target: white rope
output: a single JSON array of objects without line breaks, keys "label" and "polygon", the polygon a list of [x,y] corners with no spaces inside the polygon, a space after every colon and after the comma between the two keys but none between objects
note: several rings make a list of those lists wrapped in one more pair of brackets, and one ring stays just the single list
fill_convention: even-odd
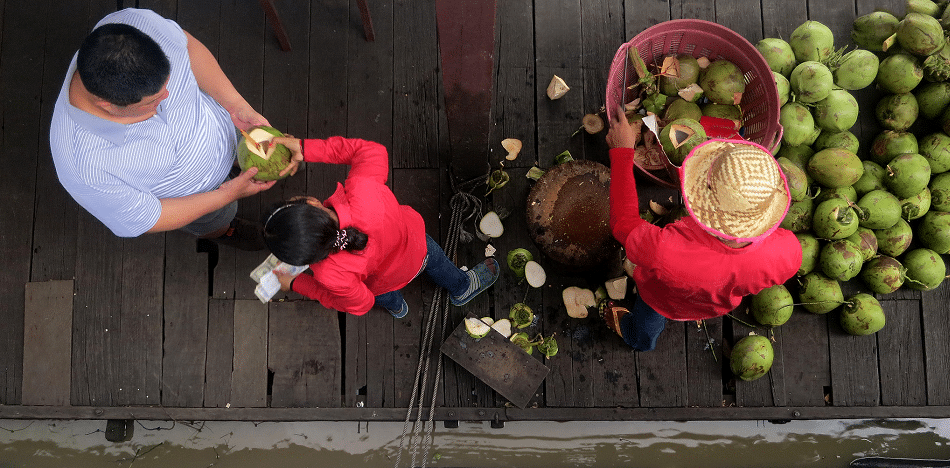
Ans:
[{"label": "white rope", "polygon": [[[433,338],[437,329],[442,328],[444,335],[447,331],[444,326],[448,322],[449,300],[443,288],[436,288],[423,328],[423,339],[412,392],[396,457],[395,467],[400,468],[404,446],[411,454],[410,467],[426,466],[429,459],[429,452],[433,442],[435,406],[443,369],[441,355],[438,347],[433,348]],[[451,260],[456,256],[463,223],[481,213],[481,201],[467,192],[458,192],[451,198],[452,215],[447,239],[443,250]],[[425,422],[421,421],[428,382],[430,363],[433,358],[437,361],[436,370],[432,386],[428,418]],[[410,425],[413,409],[417,405],[416,417],[411,430]],[[417,454],[422,449],[421,463],[417,465]]]}]

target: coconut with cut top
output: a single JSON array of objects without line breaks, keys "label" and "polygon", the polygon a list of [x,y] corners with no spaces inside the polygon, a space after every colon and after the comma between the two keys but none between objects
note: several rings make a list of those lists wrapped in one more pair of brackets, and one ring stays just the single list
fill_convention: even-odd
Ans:
[{"label": "coconut with cut top", "polygon": [[258,171],[254,179],[262,181],[268,181],[282,179],[288,176],[289,172],[283,175],[279,174],[292,162],[292,152],[283,145],[277,145],[271,150],[271,140],[276,137],[283,137],[283,133],[272,127],[266,126],[257,126],[245,133],[238,145],[237,152],[238,164],[243,172],[252,167],[256,167]]}]

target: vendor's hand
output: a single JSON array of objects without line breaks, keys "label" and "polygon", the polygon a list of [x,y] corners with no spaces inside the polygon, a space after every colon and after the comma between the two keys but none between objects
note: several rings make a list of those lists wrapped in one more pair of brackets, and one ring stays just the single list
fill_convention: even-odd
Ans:
[{"label": "vendor's hand", "polygon": [[230,111],[230,116],[235,126],[243,131],[247,131],[256,126],[270,126],[269,121],[251,107],[249,105],[239,107]]},{"label": "vendor's hand", "polygon": [[270,141],[267,153],[268,158],[272,154],[277,144],[283,145],[291,151],[292,157],[288,166],[279,173],[280,177],[288,173],[293,176],[297,171],[301,162],[303,161],[303,155],[301,151],[301,145],[300,140],[290,135],[286,135],[283,137],[276,137],[271,140]]},{"label": "vendor's hand", "polygon": [[260,181],[253,179],[259,170],[255,167],[251,167],[236,177],[221,184],[218,190],[223,190],[230,193],[235,200],[253,195],[270,188],[277,182],[275,181]]},{"label": "vendor's hand", "polygon": [[640,137],[640,129],[641,125],[639,121],[634,127],[630,124],[621,105],[609,111],[609,130],[605,140],[611,148],[628,148],[635,149]]},{"label": "vendor's hand", "polygon": [[276,269],[272,271],[279,281],[281,286],[281,291],[287,292],[291,290],[291,284],[294,278],[295,277],[285,273],[281,272]]}]

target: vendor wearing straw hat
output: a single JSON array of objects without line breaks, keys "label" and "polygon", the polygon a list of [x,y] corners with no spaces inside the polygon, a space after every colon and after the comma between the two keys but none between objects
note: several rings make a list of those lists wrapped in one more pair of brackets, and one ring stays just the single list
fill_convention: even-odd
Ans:
[{"label": "vendor wearing straw hat", "polygon": [[743,297],[788,280],[799,270],[802,258],[801,245],[792,232],[778,227],[789,207],[790,199],[785,178],[773,156],[762,146],[746,141],[710,140],[694,148],[683,163],[680,175],[683,197],[690,215],[664,227],[658,227],[641,219],[634,173],[634,149],[640,135],[628,122],[620,108],[611,111],[607,143],[611,148],[610,223],[613,234],[624,246],[627,257],[635,266],[630,274],[636,283],[638,295],[632,310],[613,304],[605,308],[604,317],[608,326],[639,352],[653,350],[667,319],[682,321],[718,317],[736,309]]}]

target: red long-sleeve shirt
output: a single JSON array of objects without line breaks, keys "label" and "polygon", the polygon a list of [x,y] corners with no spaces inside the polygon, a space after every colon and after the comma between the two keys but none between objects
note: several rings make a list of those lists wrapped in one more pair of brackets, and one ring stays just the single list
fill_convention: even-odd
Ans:
[{"label": "red long-sleeve shirt", "polygon": [[800,244],[793,232],[780,228],[760,242],[740,248],[731,248],[707,232],[691,217],[687,216],[662,228],[644,221],[639,214],[639,202],[633,170],[634,149],[615,148],[610,150],[611,168],[610,201],[610,224],[614,237],[623,244],[628,259],[636,265],[633,275],[638,292],[644,301],[660,314],[672,320],[697,320],[721,316],[735,309],[745,295],[754,294],[768,287],[783,283],[795,275],[801,264],[802,256]]},{"label": "red long-sleeve shirt", "polygon": [[388,154],[385,147],[377,143],[358,139],[332,137],[325,140],[309,139],[304,142],[304,160],[310,162],[351,165],[345,184],[338,184],[337,189],[323,204],[337,212],[341,228],[355,227],[369,236],[366,248],[360,251],[339,251],[316,263],[309,265],[314,274],[303,273],[293,281],[293,290],[312,299],[316,299],[325,307],[357,315],[363,315],[373,307],[375,296],[402,288],[410,282],[421,269],[426,253],[426,242],[424,222],[421,215],[408,206],[400,205],[386,183],[389,169]]}]

